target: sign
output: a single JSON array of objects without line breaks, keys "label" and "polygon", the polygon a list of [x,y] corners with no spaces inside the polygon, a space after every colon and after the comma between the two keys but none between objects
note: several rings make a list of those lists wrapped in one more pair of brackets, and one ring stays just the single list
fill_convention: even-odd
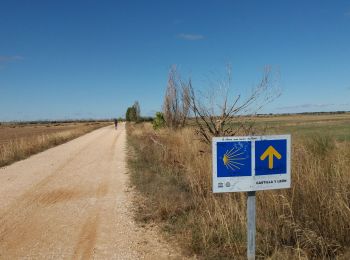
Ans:
[{"label": "sign", "polygon": [[291,140],[290,135],[272,135],[270,136],[256,136],[234,137],[214,137],[212,142],[213,156],[213,192],[235,192],[290,188],[291,182],[290,168]]}]

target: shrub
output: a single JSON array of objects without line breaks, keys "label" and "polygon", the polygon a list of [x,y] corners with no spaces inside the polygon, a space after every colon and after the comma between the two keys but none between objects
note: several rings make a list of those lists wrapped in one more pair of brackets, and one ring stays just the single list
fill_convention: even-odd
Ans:
[{"label": "shrub", "polygon": [[156,116],[153,120],[153,127],[154,129],[158,129],[164,127],[165,125],[165,121],[163,113],[159,112],[158,113],[157,111]]}]

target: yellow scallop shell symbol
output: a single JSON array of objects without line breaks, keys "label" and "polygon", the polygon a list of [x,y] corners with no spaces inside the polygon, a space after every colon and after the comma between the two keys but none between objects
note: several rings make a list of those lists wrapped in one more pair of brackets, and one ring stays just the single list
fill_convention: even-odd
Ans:
[{"label": "yellow scallop shell symbol", "polygon": [[242,147],[238,148],[234,147],[230,150],[231,151],[227,150],[223,157],[223,162],[227,169],[230,169],[234,171],[240,169],[240,165],[241,166],[245,165],[241,162],[240,161],[247,159],[243,157],[240,157],[246,152],[242,151],[244,152],[241,151]]}]

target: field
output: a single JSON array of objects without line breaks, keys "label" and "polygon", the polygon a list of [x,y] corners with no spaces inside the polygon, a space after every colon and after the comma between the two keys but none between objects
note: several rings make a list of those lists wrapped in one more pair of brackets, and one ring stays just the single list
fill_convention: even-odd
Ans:
[{"label": "field", "polygon": [[[267,134],[292,134],[292,188],[287,190],[265,191],[257,193],[257,255],[259,259],[350,259],[350,113],[330,115],[302,115],[259,117],[257,121],[258,126]],[[143,199],[137,201],[137,218],[142,223],[156,223],[162,227],[166,236],[175,238],[187,255],[207,259],[245,259],[246,249],[246,193],[212,194],[211,189],[211,147],[200,142],[192,126],[176,131],[166,129],[154,130],[150,124],[128,124],[129,158],[129,166],[132,182],[140,193]]]},{"label": "field", "polygon": [[301,138],[307,138],[311,137],[315,135],[329,135],[333,137],[339,141],[350,141],[350,113],[343,114],[336,114],[328,115],[330,114],[320,115],[294,115],[286,116],[264,117],[259,117],[257,122],[259,125],[267,127],[267,133],[275,134],[282,133],[291,133],[294,137]]},{"label": "field", "polygon": [[[255,121],[256,128],[258,128],[262,134],[278,134],[289,133],[298,138],[307,138],[316,135],[330,135],[339,141],[350,141],[350,113],[346,113],[342,114],[335,114],[307,115],[300,114],[296,115],[261,116],[250,119]],[[194,121],[190,119],[189,125],[194,127]]]},{"label": "field", "polygon": [[4,166],[16,161],[27,158],[29,156],[59,144],[63,143],[79,136],[106,125],[111,124],[110,122],[56,122],[52,123],[48,122],[49,123],[2,123],[0,126],[0,167]]}]

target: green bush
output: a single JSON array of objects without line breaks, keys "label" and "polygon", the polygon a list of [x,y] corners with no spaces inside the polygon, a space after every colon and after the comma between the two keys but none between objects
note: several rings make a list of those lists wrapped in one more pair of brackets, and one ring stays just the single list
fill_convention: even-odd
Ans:
[{"label": "green bush", "polygon": [[164,116],[162,112],[157,112],[156,115],[155,119],[153,121],[153,127],[154,129],[158,129],[164,127],[165,125],[165,121]]}]

